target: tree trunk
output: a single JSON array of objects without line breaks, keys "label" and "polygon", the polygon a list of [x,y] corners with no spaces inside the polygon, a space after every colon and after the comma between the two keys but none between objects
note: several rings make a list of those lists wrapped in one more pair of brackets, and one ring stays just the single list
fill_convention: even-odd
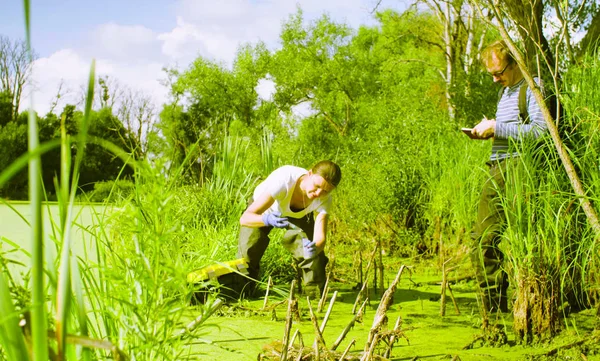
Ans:
[{"label": "tree trunk", "polygon": [[546,267],[550,274],[544,275],[531,274],[529,270],[523,269],[519,272],[517,290],[518,294],[514,307],[514,331],[518,342],[523,343],[529,343],[533,341],[541,341],[549,339],[555,336],[560,326],[559,307],[559,284],[555,281],[558,277],[557,272],[553,272]]},{"label": "tree trunk", "polygon": [[[529,71],[537,75],[544,75],[539,72],[546,72],[555,67],[555,60],[547,40],[543,34],[543,14],[544,6],[542,0],[504,0],[502,10],[516,24],[516,29],[524,42],[525,52],[525,62]],[[496,15],[501,24],[500,10],[495,4]],[[544,56],[540,59],[538,55]]]}]

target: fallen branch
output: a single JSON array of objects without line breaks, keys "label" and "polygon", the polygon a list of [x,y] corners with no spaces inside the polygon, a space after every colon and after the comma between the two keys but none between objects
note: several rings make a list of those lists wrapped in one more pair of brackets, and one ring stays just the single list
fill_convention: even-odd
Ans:
[{"label": "fallen branch", "polygon": [[[461,282],[462,281],[466,281],[473,280],[475,279],[474,275],[465,275],[467,276],[463,276],[455,278],[449,279],[448,282],[455,283]],[[441,285],[442,281],[443,280],[438,280],[440,281],[433,281],[425,282],[426,285]]]},{"label": "fallen branch", "polygon": [[471,341],[471,342],[463,347],[462,350],[467,350],[472,349],[477,341],[482,341],[482,344],[485,340],[485,336],[484,335],[480,335],[476,337]]},{"label": "fallen branch", "polygon": [[359,315],[362,311],[366,305],[367,301],[368,300],[365,300],[358,311],[350,322],[344,329],[338,338],[334,343],[332,346],[331,351],[335,351],[339,345],[343,340],[354,325]]},{"label": "fallen branch", "polygon": [[210,307],[210,308],[200,315],[193,321],[188,324],[185,329],[179,332],[175,337],[183,338],[188,336],[199,326],[203,323],[223,305],[223,301],[217,298]]},{"label": "fallen branch", "polygon": [[367,353],[372,343],[375,339],[377,334],[387,323],[387,312],[389,308],[393,302],[393,298],[398,284],[405,266],[403,264],[399,270],[393,282],[388,288],[384,294],[374,317],[373,325],[370,330],[365,348],[365,353]]},{"label": "fallen branch", "polygon": [[589,337],[589,336],[578,340],[565,345],[559,346],[545,353],[541,354],[543,356],[552,356],[558,353],[558,351],[568,349],[584,344],[588,342],[592,342],[597,345],[600,340],[600,337]]}]

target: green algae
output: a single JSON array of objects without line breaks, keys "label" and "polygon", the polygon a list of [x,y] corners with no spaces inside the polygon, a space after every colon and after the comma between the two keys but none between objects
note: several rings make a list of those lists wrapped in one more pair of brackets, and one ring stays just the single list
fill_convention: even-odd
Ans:
[{"label": "green algae", "polygon": [[[474,341],[481,333],[481,317],[478,310],[474,282],[464,282],[454,285],[453,290],[460,313],[456,315],[451,298],[447,299],[446,316],[440,317],[440,286],[433,284],[432,280],[440,280],[441,276],[429,270],[409,278],[404,276],[394,297],[394,303],[388,312],[389,326],[391,329],[399,316],[402,320],[401,328],[406,339],[400,338],[393,348],[391,360],[439,360],[450,360],[457,355],[462,361],[473,360],[582,360],[581,353],[585,354],[588,360],[600,360],[599,350],[592,346],[586,346],[562,349],[562,345],[567,345],[591,332],[597,320],[592,309],[575,314],[564,320],[564,331],[549,344],[517,345],[512,330],[512,314],[497,315],[493,320],[508,335],[508,343],[500,347],[493,347]],[[267,351],[282,341],[287,307],[285,301],[273,311],[262,312],[263,300],[258,299],[224,307],[219,316],[211,318],[212,328],[194,348],[200,359],[225,361],[246,360],[256,360],[259,354]],[[353,317],[352,310],[357,294],[350,284],[334,283],[328,296],[338,290],[338,296],[323,335],[329,348]],[[373,301],[367,306],[362,322],[356,323],[336,351],[343,351],[352,339],[357,341],[350,351],[356,355],[363,351],[382,292],[371,292],[370,297]],[[306,298],[300,297],[299,302],[301,320],[293,322],[292,333],[299,330],[303,337],[304,346],[310,347],[313,343],[315,334],[308,311]],[[328,303],[317,316],[320,322],[325,314]],[[284,300],[280,297],[269,299],[271,305]],[[545,356],[553,349],[559,350],[553,356]],[[317,300],[310,302],[316,310]],[[464,348],[473,343],[471,350]]]}]

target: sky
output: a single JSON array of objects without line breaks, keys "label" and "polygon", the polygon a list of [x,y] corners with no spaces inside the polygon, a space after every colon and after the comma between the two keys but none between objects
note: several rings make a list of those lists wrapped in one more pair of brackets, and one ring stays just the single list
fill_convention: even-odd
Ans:
[{"label": "sky", "polygon": [[[130,88],[151,96],[158,105],[168,101],[168,89],[162,85],[164,67],[187,68],[194,59],[201,56],[230,66],[239,45],[264,41],[270,49],[278,49],[281,24],[301,6],[306,22],[315,19],[326,13],[335,21],[345,23],[356,29],[362,24],[371,25],[376,24],[371,12],[380,2],[379,7],[400,7],[401,0],[157,0],[31,0],[31,35],[32,47],[37,54],[32,77],[34,108],[41,116],[48,111],[57,94],[59,84],[63,84],[61,100],[55,112],[60,112],[64,103],[73,103],[78,97],[88,77],[92,59],[96,60],[96,76],[108,76]],[[0,0],[0,34],[13,40],[25,38],[24,14],[22,0]],[[273,90],[272,84],[262,84],[257,90],[266,99]],[[27,108],[31,104],[29,97],[22,101],[21,110]]]}]

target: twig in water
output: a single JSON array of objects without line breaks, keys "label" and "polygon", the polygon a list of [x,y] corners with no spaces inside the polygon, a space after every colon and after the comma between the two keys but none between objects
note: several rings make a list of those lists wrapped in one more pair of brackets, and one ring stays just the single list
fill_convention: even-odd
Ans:
[{"label": "twig in water", "polygon": [[376,346],[379,341],[380,337],[378,333],[373,337],[372,342],[368,348],[364,353],[362,359],[361,357],[361,361],[368,361],[373,359],[374,349],[375,351]]},{"label": "twig in water", "polygon": [[297,302],[294,296],[295,284],[295,280],[292,280],[290,290],[290,294],[288,304],[288,308],[286,317],[286,321],[283,340],[281,356],[280,361],[287,361],[287,357],[289,344],[289,339],[292,323],[293,311],[294,307]]},{"label": "twig in water", "polygon": [[296,338],[300,339],[299,340],[300,346],[301,348],[304,347],[303,338],[301,333],[299,329],[297,329],[293,335],[290,341],[290,345],[293,345],[295,341]]},{"label": "twig in water", "polygon": [[264,299],[263,310],[266,309],[268,302],[268,300],[270,288],[272,284],[272,278],[270,275],[267,283],[267,287]]},{"label": "twig in water", "polygon": [[[390,358],[393,347],[394,344],[396,340],[396,336],[392,335],[389,340],[389,344],[387,349],[384,355],[385,358]],[[402,321],[401,317],[398,317],[394,327],[394,331],[397,332],[400,330],[401,321]]]},{"label": "twig in water", "polygon": [[355,339],[352,339],[351,341],[342,354],[339,360],[340,361],[344,361],[344,360],[350,349],[355,343]]},{"label": "twig in water", "polygon": [[327,311],[321,324],[320,331],[323,332],[326,326],[328,320],[331,314],[332,309],[337,297],[337,291],[335,291],[333,295],[331,301],[330,299],[330,304]]},{"label": "twig in water", "polygon": [[322,291],[322,295],[318,304],[317,312],[319,313],[321,312],[325,302],[327,298],[327,295],[329,291],[329,287],[330,275],[329,275],[326,280],[324,287]]},{"label": "twig in water", "polygon": [[368,300],[365,300],[358,311],[350,322],[345,328],[337,339],[332,346],[331,351],[335,351],[339,345],[343,340],[354,325],[359,315],[362,311],[366,305],[367,301]]},{"label": "twig in water", "polygon": [[451,298],[452,299],[456,314],[459,315],[460,315],[460,311],[458,307],[457,302],[454,295],[449,283],[447,283],[447,287],[449,291]]},{"label": "twig in water", "polygon": [[362,286],[362,287],[358,294],[352,309],[352,313],[355,314],[356,308],[359,305],[362,300],[362,298],[363,294],[367,293],[366,289],[368,288],[368,281],[366,281]]},{"label": "twig in water", "polygon": [[379,305],[374,318],[373,324],[369,333],[366,345],[365,346],[365,353],[367,353],[369,348],[376,337],[377,334],[381,329],[387,322],[387,312],[393,301],[393,297],[405,266],[403,264],[399,270],[394,280],[384,294]]},{"label": "twig in water", "polygon": [[309,297],[307,297],[307,300],[311,321],[315,330],[316,336],[317,336],[315,340],[315,350],[318,350],[318,342],[322,343],[325,349],[326,349],[326,344],[321,331],[319,328],[317,318],[313,311],[310,301]]}]

